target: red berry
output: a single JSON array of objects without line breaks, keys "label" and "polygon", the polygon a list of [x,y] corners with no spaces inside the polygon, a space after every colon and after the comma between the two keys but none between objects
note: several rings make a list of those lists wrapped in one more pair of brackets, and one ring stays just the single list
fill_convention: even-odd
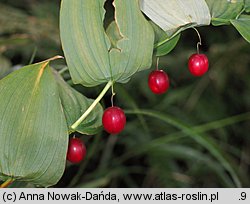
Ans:
[{"label": "red berry", "polygon": [[126,117],[123,111],[123,110],[118,107],[112,106],[114,107],[110,107],[105,110],[102,119],[102,123],[104,127],[104,128],[108,133],[113,134],[117,134],[121,132],[124,128],[126,123]]},{"label": "red berry", "polygon": [[68,148],[67,156],[67,160],[71,162],[72,163],[77,163],[81,162],[84,158],[86,154],[86,148],[83,142],[78,138],[70,138]]},{"label": "red berry", "polygon": [[151,72],[148,79],[148,83],[149,87],[153,93],[158,94],[162,94],[166,92],[168,90],[169,86],[169,78],[167,74],[162,70],[156,70]]},{"label": "red berry", "polygon": [[208,71],[209,63],[207,56],[203,54],[194,54],[190,56],[188,63],[189,71],[190,71],[192,75],[197,76],[201,76],[207,72]]}]

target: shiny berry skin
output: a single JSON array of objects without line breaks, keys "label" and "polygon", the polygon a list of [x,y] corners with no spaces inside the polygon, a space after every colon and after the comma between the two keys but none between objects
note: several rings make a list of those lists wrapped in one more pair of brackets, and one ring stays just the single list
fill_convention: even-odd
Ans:
[{"label": "shiny berry skin", "polygon": [[208,71],[209,63],[207,56],[203,54],[194,54],[190,56],[188,63],[189,70],[192,75],[197,76],[201,76],[203,75]]},{"label": "shiny berry skin", "polygon": [[70,138],[68,148],[67,156],[67,160],[71,162],[72,163],[78,163],[82,161],[85,157],[86,153],[86,148],[84,143],[78,138]]},{"label": "shiny berry skin", "polygon": [[152,92],[156,94],[162,94],[166,92],[168,90],[169,86],[169,78],[167,74],[162,70],[156,70],[151,72],[148,78],[148,85]]},{"label": "shiny berry skin", "polygon": [[117,134],[121,132],[124,128],[126,123],[126,117],[122,109],[118,107],[114,106],[112,107],[110,107],[105,110],[102,119],[102,123],[104,128],[108,133],[113,134]]}]

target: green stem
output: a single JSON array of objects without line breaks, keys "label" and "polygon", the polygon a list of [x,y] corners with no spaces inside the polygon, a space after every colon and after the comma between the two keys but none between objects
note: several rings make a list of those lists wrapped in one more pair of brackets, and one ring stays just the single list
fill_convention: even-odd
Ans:
[{"label": "green stem", "polygon": [[63,68],[57,72],[61,75],[68,70],[68,67],[65,67]]},{"label": "green stem", "polygon": [[112,86],[113,82],[114,81],[110,80],[99,95],[91,105],[84,113],[71,127],[71,128],[75,130],[80,124],[91,112],[103,97],[109,89]]}]

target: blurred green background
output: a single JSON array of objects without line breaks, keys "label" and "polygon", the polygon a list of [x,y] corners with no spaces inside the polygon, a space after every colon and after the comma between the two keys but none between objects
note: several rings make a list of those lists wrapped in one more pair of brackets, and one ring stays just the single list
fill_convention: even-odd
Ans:
[{"label": "blurred green background", "polygon": [[[104,132],[93,136],[77,135],[83,139],[87,147],[87,158],[79,165],[67,164],[65,173],[61,180],[55,187],[242,187],[250,187],[250,46],[238,33],[232,26],[226,26],[216,27],[209,26],[199,28],[203,44],[201,48],[202,52],[207,54],[210,61],[210,70],[206,75],[200,78],[195,78],[188,73],[187,62],[190,55],[196,51],[197,35],[193,29],[184,31],[176,48],[165,57],[160,58],[159,68],[165,70],[171,78],[171,87],[167,93],[161,96],[152,94],[147,86],[147,78],[150,71],[155,68],[156,59],[153,58],[152,69],[137,74],[126,84],[115,84],[115,105],[122,107],[126,111],[127,123],[125,130],[119,135],[111,136]],[[58,24],[60,4],[60,0],[0,0],[0,78],[5,77],[9,73],[32,62],[38,62],[57,55],[64,55],[61,48]],[[103,87],[87,88],[72,84],[69,73],[65,72],[64,77],[68,83],[88,97],[95,98]],[[102,101],[103,108],[110,106],[110,100],[111,92]],[[64,60],[52,64],[54,68],[61,69],[66,66]],[[33,187],[22,183],[14,183],[11,187]],[[109,0],[106,5],[107,10],[111,9]]]}]

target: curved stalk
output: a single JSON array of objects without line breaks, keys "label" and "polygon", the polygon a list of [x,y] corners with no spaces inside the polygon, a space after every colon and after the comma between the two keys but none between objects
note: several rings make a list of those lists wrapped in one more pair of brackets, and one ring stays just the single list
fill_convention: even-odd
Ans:
[{"label": "curved stalk", "polygon": [[74,131],[77,128],[83,120],[88,116],[95,107],[103,97],[109,89],[113,84],[113,82],[114,81],[110,80],[99,95],[95,100],[90,106],[83,114],[71,127]]},{"label": "curved stalk", "polygon": [[199,46],[203,45],[202,44],[201,37],[198,31],[194,26],[193,28],[196,32],[199,38],[199,42],[197,44],[197,54],[199,54]]}]

